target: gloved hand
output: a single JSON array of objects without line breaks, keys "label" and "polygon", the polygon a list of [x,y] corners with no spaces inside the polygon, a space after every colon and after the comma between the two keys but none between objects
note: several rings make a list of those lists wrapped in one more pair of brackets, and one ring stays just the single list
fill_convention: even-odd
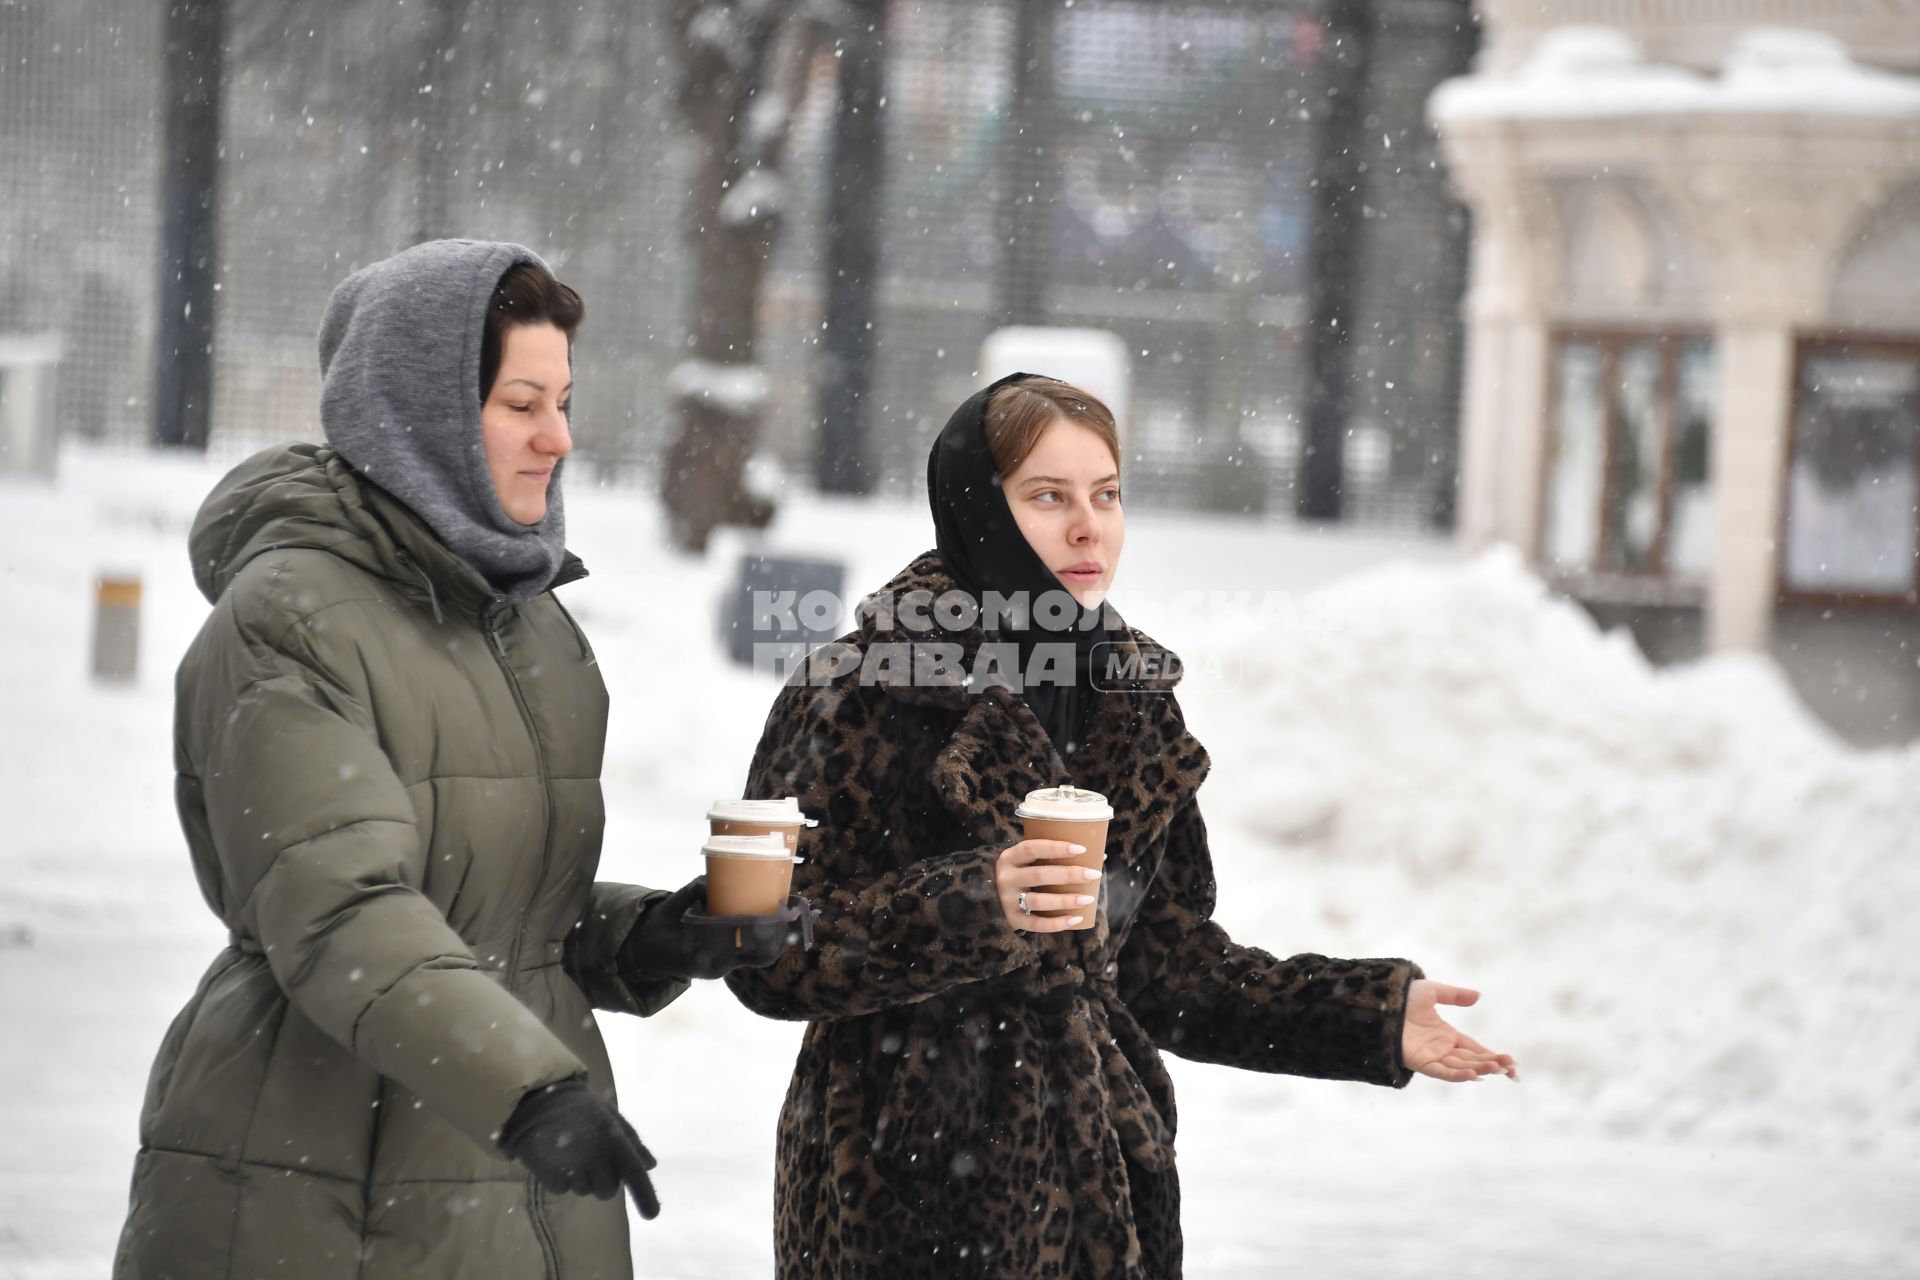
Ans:
[{"label": "gloved hand", "polygon": [[625,1118],[581,1080],[574,1079],[535,1089],[524,1095],[501,1132],[500,1144],[510,1157],[525,1166],[549,1193],[590,1194],[603,1201],[615,1197],[624,1183],[644,1220],[656,1218],[661,1208],[648,1174],[657,1163]]},{"label": "gloved hand", "polygon": [[762,968],[775,962],[786,950],[794,925],[780,918],[726,923],[724,927],[691,924],[686,918],[689,911],[704,913],[706,877],[702,875],[647,909],[631,930],[622,947],[619,962],[623,970],[658,978],[717,979],[740,967]]}]

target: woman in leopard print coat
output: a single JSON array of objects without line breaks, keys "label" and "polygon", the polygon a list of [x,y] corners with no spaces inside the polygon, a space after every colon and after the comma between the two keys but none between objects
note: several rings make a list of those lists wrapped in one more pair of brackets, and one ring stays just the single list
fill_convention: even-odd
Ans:
[{"label": "woman in leopard print coat", "polygon": [[[1122,627],[1106,633],[1124,678],[1088,690],[1064,749],[1032,704],[996,681],[968,680],[991,637],[978,625],[948,625],[934,638],[907,625],[958,585],[941,554],[926,552],[901,573],[861,611],[861,625],[795,675],[773,705],[746,784],[747,797],[795,797],[820,824],[804,833],[795,887],[820,908],[815,948],[727,980],[753,1011],[809,1022],[780,1124],[776,1186],[778,1274],[784,1278],[907,1280],[916,1277],[1178,1277],[1181,1254],[1173,1089],[1158,1052],[1263,1071],[1404,1086],[1414,1065],[1440,1078],[1463,1079],[1512,1067],[1434,1017],[1434,1001],[1466,1003],[1472,994],[1426,982],[1410,961],[1277,957],[1235,942],[1213,921],[1214,875],[1196,794],[1210,766],[1170,690],[1171,655],[1141,632]],[[1119,553],[1118,494],[1094,488],[1111,464],[1078,435],[1113,444],[1099,403],[1068,386],[1016,376],[973,397],[942,435],[982,433],[992,395],[1014,380],[1047,397],[1038,444],[1021,449],[1050,476],[1086,471],[1039,524],[1069,530],[1063,550],[1022,522],[1044,565],[1079,555],[1102,564],[1101,590]],[[1113,808],[1101,885],[1076,886],[1025,858],[1014,810],[1029,791],[1069,781],[1106,794]],[[1021,910],[1017,887],[1033,890],[1101,890],[1091,929],[1069,929]],[[1004,485],[971,485],[977,500],[1021,508],[1020,468],[1003,467]]]}]

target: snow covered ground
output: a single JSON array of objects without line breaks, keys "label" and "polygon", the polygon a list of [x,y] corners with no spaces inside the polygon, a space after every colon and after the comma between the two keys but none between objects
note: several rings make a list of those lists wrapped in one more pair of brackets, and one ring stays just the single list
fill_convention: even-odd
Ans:
[{"label": "snow covered ground", "polygon": [[[1176,1063],[1190,1276],[1198,1277],[1920,1277],[1920,1030],[1899,941],[1920,900],[1920,750],[1861,754],[1839,745],[1805,715],[1765,661],[1728,659],[1657,673],[1498,554],[1463,563],[1444,545],[1202,519],[1136,516],[1115,599],[1132,620],[1185,654],[1191,671],[1181,699],[1216,765],[1205,791],[1226,920],[1237,936],[1279,951],[1413,955],[1435,976],[1485,990],[1462,1024],[1520,1058],[1524,1081],[1387,1091]],[[9,538],[0,551],[0,1205],[0,1278],[104,1275],[123,1209],[144,1077],[162,1031],[224,938],[195,892],[171,809],[170,668],[205,612],[186,571],[185,526],[216,472],[189,461],[72,452],[57,488],[0,487]],[[745,539],[727,538],[702,561],[666,556],[645,494],[591,488],[580,475],[568,493],[573,543],[595,572],[566,595],[598,649],[614,698],[604,876],[668,884],[694,875],[706,801],[737,793],[773,687],[718,657],[711,607]],[[635,1227],[639,1274],[683,1278],[768,1275],[772,1132],[799,1028],[757,1020],[709,986],[649,1021],[606,1020],[627,1111],[661,1160],[662,1219]],[[847,560],[854,590],[875,587],[930,540],[922,509],[795,500],[765,542]],[[127,567],[146,583],[141,679],[131,689],[97,689],[86,680],[92,575]]]}]

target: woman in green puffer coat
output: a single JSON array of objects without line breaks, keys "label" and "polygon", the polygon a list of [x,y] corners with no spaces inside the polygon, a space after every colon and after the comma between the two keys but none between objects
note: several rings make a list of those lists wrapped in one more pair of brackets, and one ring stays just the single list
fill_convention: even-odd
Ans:
[{"label": "woman in green puffer coat", "polygon": [[613,1077],[592,1009],[651,1015],[699,978],[774,959],[785,940],[763,936],[746,953],[706,954],[681,919],[699,884],[675,894],[594,880],[604,819],[600,783],[608,700],[591,648],[552,591],[586,572],[564,548],[558,480],[569,437],[570,346],[581,303],[530,251],[514,245],[442,240],[361,270],[336,290],[321,331],[323,446],[299,445],[258,454],[226,477],[205,502],[190,538],[197,583],[215,606],[177,673],[177,803],[202,892],[231,937],[166,1035],[151,1075],[117,1277],[625,1277],[632,1274],[622,1185],[652,1217],[651,1157],[613,1104]]}]

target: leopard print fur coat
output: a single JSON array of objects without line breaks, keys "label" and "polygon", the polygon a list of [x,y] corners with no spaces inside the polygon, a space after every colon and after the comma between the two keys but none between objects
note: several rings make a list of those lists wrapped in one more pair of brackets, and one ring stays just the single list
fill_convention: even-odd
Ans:
[{"label": "leopard print fur coat", "polygon": [[[1068,767],[1030,710],[1000,687],[972,693],[962,682],[864,682],[854,670],[828,678],[798,670],[773,705],[745,787],[748,798],[795,797],[820,824],[804,833],[795,885],[820,909],[815,948],[727,979],[737,996],[756,1013],[809,1022],[780,1122],[776,1183],[776,1251],[783,1280],[913,1280],[918,1277],[1178,1277],[1181,1255],[1173,1089],[1158,1052],[1262,1071],[1404,1085],[1398,1047],[1407,986],[1419,970],[1404,960],[1283,959],[1235,942],[1211,920],[1216,885],[1196,793],[1210,765],[1169,690],[1139,681],[1095,695],[1086,742]],[[1068,781],[1106,793],[1114,806],[1095,928],[1048,935],[1014,930],[999,908],[993,875],[997,852],[1020,839],[1014,808],[1029,790]],[[931,551],[916,560],[884,590],[937,597],[954,586]],[[873,614],[840,644],[857,655],[879,643],[915,639]],[[1120,646],[1151,661],[1171,656],[1140,632],[1127,630]],[[985,638],[977,627],[954,638],[970,658]]]}]

